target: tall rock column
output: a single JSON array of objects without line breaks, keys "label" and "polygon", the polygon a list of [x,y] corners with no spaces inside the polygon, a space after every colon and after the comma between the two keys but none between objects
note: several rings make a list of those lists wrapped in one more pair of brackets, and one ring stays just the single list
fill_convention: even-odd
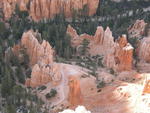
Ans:
[{"label": "tall rock column", "polygon": [[[44,39],[42,43],[39,43],[36,37],[40,36],[38,34],[38,33],[32,31],[34,30],[30,30],[30,31],[24,33],[21,40],[21,46],[25,48],[27,53],[29,57],[29,64],[32,69],[31,78],[29,79],[27,79],[26,83],[29,87],[29,85],[32,87],[41,86],[39,85],[45,84],[51,81],[57,82],[61,79],[61,75],[59,71],[58,71],[56,67],[60,67],[56,65],[53,62],[53,50],[49,43],[46,41]],[[18,50],[16,46],[14,49],[14,50]],[[13,51],[16,53],[18,52]]]},{"label": "tall rock column", "polygon": [[126,36],[121,36],[123,37],[120,37],[118,41],[119,47],[116,47],[115,56],[115,60],[118,72],[119,71],[128,71],[132,70],[133,55],[133,47],[128,43],[127,42]]},{"label": "tall rock column", "polygon": [[45,64],[48,64],[53,63],[53,52],[52,48],[48,42],[44,40],[41,45],[36,38],[37,33],[35,33],[31,30],[29,31],[24,33],[21,40],[21,45],[25,47],[27,51],[28,56],[29,54],[30,65],[32,66],[36,64],[37,63],[41,62]]},{"label": "tall rock column", "polygon": [[125,35],[123,35],[123,36],[119,38],[117,42],[115,42],[115,47],[111,49],[113,51],[111,51],[105,56],[104,57],[104,65],[105,63],[107,67],[114,69],[114,70],[119,72],[124,71],[128,71],[132,70],[133,54],[133,47],[128,43]]},{"label": "tall rock column", "polygon": [[150,48],[149,50],[150,46],[150,37],[146,37],[142,39],[139,43],[139,45],[137,49],[137,54],[140,60],[140,61],[150,63]]},{"label": "tall rock column", "polygon": [[74,106],[82,104],[83,100],[83,98],[81,92],[81,87],[80,89],[81,85],[80,87],[80,81],[76,78],[78,77],[72,76],[70,77],[69,78],[69,101],[72,106]]}]

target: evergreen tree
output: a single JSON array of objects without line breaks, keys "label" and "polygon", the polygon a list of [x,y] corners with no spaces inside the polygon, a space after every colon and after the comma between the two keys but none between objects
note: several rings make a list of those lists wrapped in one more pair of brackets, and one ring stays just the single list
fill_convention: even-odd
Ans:
[{"label": "evergreen tree", "polygon": [[10,105],[6,105],[6,111],[5,109],[6,113],[16,113],[16,109],[14,105],[12,104],[8,104]]},{"label": "evergreen tree", "polygon": [[5,70],[3,74],[5,75],[3,75],[4,77],[2,79],[2,83],[1,88],[2,96],[5,97],[6,97],[12,94],[12,88],[14,85],[15,84],[13,79],[12,78],[9,66],[5,66],[4,70],[5,68]]},{"label": "evergreen tree", "polygon": [[80,48],[79,49],[80,54],[79,52],[79,54],[83,56],[87,55],[88,54],[89,46],[88,48],[89,41],[86,39],[84,39]]}]

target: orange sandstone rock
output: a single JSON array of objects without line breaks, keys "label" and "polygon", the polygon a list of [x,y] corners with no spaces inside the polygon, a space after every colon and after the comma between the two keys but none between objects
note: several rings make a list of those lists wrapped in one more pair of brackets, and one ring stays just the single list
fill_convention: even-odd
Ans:
[{"label": "orange sandstone rock", "polygon": [[84,39],[86,39],[90,41],[89,47],[90,49],[89,51],[91,55],[98,55],[96,54],[102,55],[106,54],[110,49],[111,48],[114,46],[114,38],[112,37],[112,33],[109,28],[108,26],[104,32],[103,28],[101,26],[97,27],[97,29],[94,36],[88,35],[89,34],[84,34],[78,35],[75,29],[74,29],[69,25],[67,29],[67,34],[68,34],[72,37],[71,41],[72,45],[73,46],[78,48],[81,44]]},{"label": "orange sandstone rock", "polygon": [[133,55],[133,48],[128,42],[127,44],[127,40],[125,36],[121,37],[120,37],[118,41],[119,46],[117,48],[116,46],[115,53],[114,57],[115,55],[114,59],[115,57],[115,61],[117,68],[116,66],[116,70],[121,71],[128,71],[132,70]]},{"label": "orange sandstone rock", "polygon": [[146,81],[145,88],[144,86],[143,94],[147,93],[150,94],[150,80]]},{"label": "orange sandstone rock", "polygon": [[37,63],[41,63],[48,64],[53,63],[53,52],[52,48],[48,42],[44,40],[41,45],[36,38],[36,35],[38,35],[31,30],[30,31],[24,33],[21,40],[21,45],[25,47],[27,51],[27,53],[29,56],[30,61],[30,65],[32,66]]},{"label": "orange sandstone rock", "polygon": [[29,31],[24,33],[21,40],[21,43],[17,45],[12,48],[13,52],[16,56],[20,56],[20,52],[19,51],[23,48],[25,48],[26,52],[29,57],[29,65],[30,65],[32,69],[31,78],[26,80],[26,83],[24,83],[28,86],[34,87],[39,86],[43,84],[45,84],[51,81],[52,81],[56,82],[60,80],[60,73],[61,72],[57,71],[57,67],[60,67],[58,66],[53,64],[53,50],[49,43],[47,41],[43,40],[44,41],[40,44],[37,39],[36,37],[40,36],[37,34],[39,33],[34,32],[31,30]]},{"label": "orange sandstone rock", "polygon": [[[79,12],[79,10],[82,10],[86,5],[88,9],[89,9],[87,13],[89,14],[86,14],[90,16],[94,14],[95,14],[99,3],[99,0],[92,0],[94,1],[88,0],[9,0],[3,0],[3,10],[5,17],[6,18],[10,18],[12,13],[14,12],[15,5],[18,4],[21,11],[27,10],[27,11],[29,10],[30,16],[31,16],[33,20],[38,21],[45,18],[48,19],[48,18],[52,18],[58,14],[64,14],[66,18],[67,17],[72,17],[75,11]],[[27,9],[28,4],[30,8],[30,9]]]},{"label": "orange sandstone rock", "polygon": [[89,34],[84,34],[78,35],[75,29],[74,29],[69,25],[67,29],[67,34],[69,34],[72,38],[71,40],[72,46],[77,48],[77,50],[80,46],[82,42],[84,38],[85,39],[89,40],[89,53],[92,55],[103,55],[104,57],[104,65],[105,65],[109,68],[111,68],[115,70],[116,71],[129,71],[132,69],[133,55],[133,48],[127,41],[127,39],[125,35],[124,35],[121,37],[115,42],[114,41],[114,36],[113,38],[112,33],[109,28],[108,26],[104,32],[103,28],[101,26],[97,27],[97,29],[94,36],[88,35]]},{"label": "orange sandstone rock", "polygon": [[138,49],[137,50],[137,54],[139,58],[142,62],[146,62],[150,63],[150,51],[149,46],[150,48],[150,37],[146,37],[142,39],[139,43]]},{"label": "orange sandstone rock", "polygon": [[1,6],[3,10],[5,19],[6,19],[10,18],[12,13],[14,13],[14,10],[16,6],[16,3],[18,5],[20,10],[23,11],[27,10],[27,5],[29,2],[29,0],[3,0],[1,1],[0,1],[2,4],[2,6]]},{"label": "orange sandstone rock", "polygon": [[141,37],[144,33],[145,28],[147,24],[147,23],[144,22],[144,20],[136,20],[136,22],[128,28],[128,32],[129,38],[141,38]]},{"label": "orange sandstone rock", "polygon": [[83,97],[82,96],[80,86],[81,88],[80,83],[80,82],[75,76],[71,76],[70,78],[69,76],[69,100],[70,104],[74,106],[82,104],[83,100]]}]

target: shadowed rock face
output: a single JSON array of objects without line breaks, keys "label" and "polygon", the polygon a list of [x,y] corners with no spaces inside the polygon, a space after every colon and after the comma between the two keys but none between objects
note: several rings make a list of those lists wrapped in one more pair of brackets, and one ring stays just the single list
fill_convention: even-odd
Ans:
[{"label": "shadowed rock face", "polygon": [[105,64],[108,68],[112,68],[116,71],[129,71],[132,69],[133,53],[133,47],[129,44],[125,35],[122,35],[115,43],[114,38],[112,35],[112,33],[109,28],[108,26],[104,32],[103,27],[99,26],[96,31],[94,36],[88,35],[89,34],[84,34],[78,35],[75,29],[74,29],[69,25],[67,29],[67,33],[73,38],[71,40],[72,46],[77,48],[81,45],[83,40],[85,39],[89,40],[89,53],[92,55],[103,55],[104,57],[104,66]]},{"label": "shadowed rock face", "polygon": [[[48,19],[48,18],[52,18],[58,14],[64,13],[65,17],[72,17],[76,10],[77,13],[78,11],[84,9],[87,5],[88,10],[87,14],[90,16],[96,13],[97,8],[99,3],[99,0],[66,0],[3,0],[3,9],[4,15],[6,19],[10,17],[14,10],[16,4],[18,4],[21,11],[27,10],[30,14],[33,20],[38,21],[45,18]],[[28,10],[27,7],[30,7]]]},{"label": "shadowed rock face", "polygon": [[140,39],[139,45],[137,50],[139,59],[143,62],[147,62],[150,63],[150,48],[149,50],[150,44],[150,36],[148,37],[146,37],[141,40]]}]

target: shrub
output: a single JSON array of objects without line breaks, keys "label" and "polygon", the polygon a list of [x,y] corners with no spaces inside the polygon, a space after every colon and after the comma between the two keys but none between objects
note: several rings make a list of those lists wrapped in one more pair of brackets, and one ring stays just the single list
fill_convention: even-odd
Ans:
[{"label": "shrub", "polygon": [[97,88],[101,88],[105,87],[106,83],[104,81],[100,81],[97,86]]},{"label": "shrub", "polygon": [[43,85],[39,87],[38,90],[45,90],[47,87]]},{"label": "shrub", "polygon": [[51,89],[50,93],[48,93],[44,96],[48,99],[54,97],[57,93],[58,92],[54,89]]},{"label": "shrub", "polygon": [[110,72],[113,76],[115,73],[115,72],[111,67]]}]

